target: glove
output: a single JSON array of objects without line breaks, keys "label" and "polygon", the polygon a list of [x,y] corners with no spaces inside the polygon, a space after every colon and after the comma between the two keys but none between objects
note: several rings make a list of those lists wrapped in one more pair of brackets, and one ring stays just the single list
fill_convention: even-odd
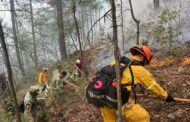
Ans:
[{"label": "glove", "polygon": [[175,102],[174,98],[170,95],[168,95],[167,99],[166,97],[166,102]]}]

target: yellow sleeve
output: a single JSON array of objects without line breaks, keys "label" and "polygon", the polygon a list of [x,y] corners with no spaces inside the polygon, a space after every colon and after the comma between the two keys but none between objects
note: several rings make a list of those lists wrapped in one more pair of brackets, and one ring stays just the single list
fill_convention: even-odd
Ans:
[{"label": "yellow sleeve", "polygon": [[45,73],[43,73],[43,82],[46,83],[47,83],[47,77]]},{"label": "yellow sleeve", "polygon": [[135,75],[139,81],[140,85],[141,84],[152,92],[156,95],[163,99],[166,99],[168,95],[166,91],[157,83],[151,73],[143,67],[141,66],[137,66],[139,67],[138,69],[138,73],[135,74]]},{"label": "yellow sleeve", "polygon": [[41,84],[45,83],[43,81],[43,73],[40,73],[39,75],[38,82]]}]

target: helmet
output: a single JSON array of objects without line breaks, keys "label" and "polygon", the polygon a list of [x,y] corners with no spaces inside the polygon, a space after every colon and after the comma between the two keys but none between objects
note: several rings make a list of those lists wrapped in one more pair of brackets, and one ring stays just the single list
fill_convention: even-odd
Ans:
[{"label": "helmet", "polygon": [[76,62],[78,64],[82,63],[81,62],[80,59],[77,59]]},{"label": "helmet", "polygon": [[152,54],[151,50],[146,46],[142,45],[144,46],[134,46],[134,47],[130,49],[131,54],[134,55],[139,55],[140,54],[141,55],[145,58],[144,62],[145,64],[149,64],[150,60],[151,60],[153,55]]},{"label": "helmet", "polygon": [[43,71],[48,71],[48,68],[44,67],[43,66]]},{"label": "helmet", "polygon": [[38,93],[40,90],[38,86],[31,86],[29,90],[30,92],[34,93]]}]

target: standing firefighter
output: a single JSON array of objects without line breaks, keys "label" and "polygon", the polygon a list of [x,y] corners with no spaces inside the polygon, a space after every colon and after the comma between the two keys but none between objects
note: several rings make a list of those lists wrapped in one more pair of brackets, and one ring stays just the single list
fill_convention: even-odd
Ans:
[{"label": "standing firefighter", "polygon": [[58,66],[57,67],[53,72],[51,83],[51,87],[57,87],[57,84],[60,80],[60,73],[62,69],[62,66],[60,65]]},{"label": "standing firefighter", "polygon": [[38,95],[40,90],[38,86],[31,86],[29,90],[26,94],[24,98],[24,113],[26,118],[30,120],[30,122],[35,122],[36,118],[37,108],[37,95]]},{"label": "standing firefighter", "polygon": [[[152,58],[152,54],[150,49],[146,46],[136,46],[132,48],[131,47],[130,51],[132,55],[131,59],[130,59],[126,57],[122,57],[120,60],[121,69],[120,69],[122,74],[121,83],[121,94],[122,102],[123,106],[122,107],[124,118],[129,122],[150,122],[150,116],[148,112],[137,103],[136,104],[136,100],[135,85],[139,84],[143,86],[148,89],[156,95],[163,99],[167,102],[173,102],[175,101],[172,96],[167,93],[155,80],[148,70],[145,69],[144,66],[149,64]],[[100,71],[96,73],[96,79],[91,82],[87,89],[87,98],[88,102],[98,107],[102,107],[102,114],[104,121],[105,122],[116,122],[117,118],[117,113],[116,115],[117,109],[117,94],[116,90],[117,82],[114,80],[116,76],[114,67],[115,63],[114,61],[110,67],[110,65],[104,68]],[[132,93],[133,91],[135,100],[134,100],[129,96],[131,91]],[[109,81],[108,83],[106,82]]]},{"label": "standing firefighter", "polygon": [[76,73],[79,77],[83,74],[83,65],[80,59],[77,59],[75,63],[75,66],[74,66]]},{"label": "standing firefighter", "polygon": [[38,81],[42,87],[42,91],[50,89],[49,88],[47,76],[48,68],[43,68],[43,70],[44,71],[40,72]]}]

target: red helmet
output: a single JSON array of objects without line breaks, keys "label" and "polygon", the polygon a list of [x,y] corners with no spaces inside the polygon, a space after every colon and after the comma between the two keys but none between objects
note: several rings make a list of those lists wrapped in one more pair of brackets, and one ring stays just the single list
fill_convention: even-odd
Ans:
[{"label": "red helmet", "polygon": [[130,49],[131,54],[134,55],[139,55],[140,54],[141,55],[145,58],[144,62],[145,64],[149,64],[150,60],[151,60],[153,55],[152,54],[151,50],[146,46],[142,45],[144,46],[134,46],[134,47]]}]

